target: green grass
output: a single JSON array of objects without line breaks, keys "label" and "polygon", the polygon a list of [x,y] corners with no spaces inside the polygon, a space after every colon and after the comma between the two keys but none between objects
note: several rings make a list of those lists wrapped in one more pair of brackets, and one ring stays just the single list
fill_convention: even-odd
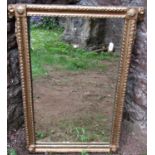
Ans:
[{"label": "green grass", "polygon": [[43,138],[47,137],[47,133],[43,131],[37,131],[36,133],[36,137],[39,141],[39,139],[45,139]]},{"label": "green grass", "polygon": [[79,154],[82,155],[88,155],[90,154],[86,151],[83,151]]},{"label": "green grass", "polygon": [[106,128],[106,124],[105,126],[107,120],[106,120],[105,116],[98,114],[95,115],[97,116],[91,117],[90,115],[86,116],[87,115],[78,118],[75,120],[61,120],[57,126],[59,126],[61,130],[65,133],[67,133],[67,136],[76,141],[81,142],[99,141],[108,142],[109,140],[109,136],[110,130],[109,132],[109,127]]},{"label": "green grass", "polygon": [[8,153],[6,154],[11,155],[17,155],[17,153],[15,149],[13,148],[9,148],[8,151]]},{"label": "green grass", "polygon": [[95,70],[97,69],[103,71],[107,68],[106,64],[103,63],[104,60],[112,61],[114,60],[118,60],[118,56],[112,55],[109,53],[103,53],[99,54],[82,49],[78,48],[74,48],[73,46],[62,41],[61,38],[63,31],[62,29],[46,30],[39,28],[31,28],[30,34],[31,36],[31,51],[30,49],[31,57],[32,73],[33,77],[48,75],[49,68],[54,69],[59,69],[73,71],[91,70]]},{"label": "green grass", "polygon": [[73,130],[75,130],[75,134],[77,138],[80,142],[88,142],[89,140],[89,136],[85,128],[77,127]]}]

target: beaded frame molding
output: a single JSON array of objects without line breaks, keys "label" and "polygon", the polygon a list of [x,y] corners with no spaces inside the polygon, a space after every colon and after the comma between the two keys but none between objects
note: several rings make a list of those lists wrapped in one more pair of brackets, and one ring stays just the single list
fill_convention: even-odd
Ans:
[{"label": "beaded frame molding", "polygon": [[[22,86],[22,92],[24,112],[27,149],[31,152],[57,152],[61,153],[70,152],[80,152],[84,151],[91,152],[115,152],[118,150],[119,146],[120,135],[124,102],[125,95],[129,68],[131,55],[135,37],[136,32],[136,28],[138,19],[143,20],[144,10],[142,7],[106,7],[82,6],[60,5],[44,5],[22,4],[12,4],[8,6],[8,12],[10,18],[15,16],[16,22],[15,30],[17,39],[19,55],[20,67]],[[29,16],[47,16],[70,17],[98,18],[120,18],[124,19],[124,27],[122,43],[120,63],[118,79],[114,105],[113,123],[112,128],[111,135],[111,139],[109,143],[99,142],[69,142],[71,143],[65,142],[36,142],[35,136],[34,113],[33,109],[32,88],[32,84],[30,62],[29,48],[28,21]]]}]

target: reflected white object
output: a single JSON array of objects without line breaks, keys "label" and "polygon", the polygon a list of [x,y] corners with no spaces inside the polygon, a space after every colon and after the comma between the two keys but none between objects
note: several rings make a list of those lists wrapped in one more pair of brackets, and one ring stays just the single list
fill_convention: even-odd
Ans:
[{"label": "reflected white object", "polygon": [[73,44],[74,49],[75,48],[78,48],[80,46],[76,44]]},{"label": "reflected white object", "polygon": [[113,52],[114,50],[114,43],[112,42],[110,42],[108,46],[108,52]]}]

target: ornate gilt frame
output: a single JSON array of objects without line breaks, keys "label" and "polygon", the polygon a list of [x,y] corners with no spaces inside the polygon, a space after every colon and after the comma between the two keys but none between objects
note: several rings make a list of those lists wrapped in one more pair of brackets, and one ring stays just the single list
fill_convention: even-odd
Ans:
[{"label": "ornate gilt frame", "polygon": [[[123,109],[125,93],[129,67],[131,54],[135,36],[136,30],[137,20],[143,17],[144,11],[143,7],[105,7],[81,6],[47,5],[42,5],[20,4],[15,4],[8,7],[10,17],[15,15],[16,19],[16,34],[18,46],[20,66],[22,85],[22,91],[24,111],[25,124],[26,134],[27,147],[30,152],[80,152],[84,150],[90,152],[115,152],[119,147],[119,143],[121,127]],[[30,65],[29,46],[27,19],[30,16],[49,16],[72,17],[99,18],[121,18],[125,20],[123,36],[119,74],[116,92],[115,101],[114,113],[113,120],[112,134],[110,143],[63,143],[37,143],[35,140],[34,115],[33,111],[32,94],[32,89]]]}]

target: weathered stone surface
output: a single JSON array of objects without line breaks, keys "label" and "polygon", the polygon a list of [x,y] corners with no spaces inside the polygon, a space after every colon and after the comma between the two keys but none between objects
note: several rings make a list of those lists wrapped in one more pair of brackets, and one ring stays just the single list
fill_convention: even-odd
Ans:
[{"label": "weathered stone surface", "polygon": [[122,19],[107,19],[106,22],[104,29],[105,29],[104,34],[105,34],[104,38],[104,42],[107,46],[110,42],[113,42],[114,44],[115,52],[120,52],[121,50],[121,45],[123,34],[123,30],[124,20]]},{"label": "weathered stone surface", "polygon": [[141,129],[138,125],[134,123],[134,124],[130,121],[128,121],[124,119],[122,123],[123,127],[122,131],[121,132],[120,148],[118,152],[120,152],[117,154],[124,155],[144,155],[148,153],[146,153],[147,151],[146,138],[141,132],[140,133]]},{"label": "weathered stone surface", "polygon": [[114,5],[119,5],[120,4],[120,0],[80,0],[79,4],[82,5],[90,6],[88,5],[92,6],[96,6],[99,5],[100,6],[105,5],[103,6]]},{"label": "weathered stone surface", "polygon": [[[17,45],[15,33],[15,19],[9,19],[8,17],[7,28],[7,34],[8,38],[7,43],[8,47],[7,48],[8,52],[7,65],[8,68],[7,69],[8,77],[7,75],[8,80],[7,85],[8,90],[7,95],[7,100],[8,104],[7,107],[8,111],[7,114],[8,126],[8,130],[18,128],[23,122],[23,112],[22,107],[21,88],[19,72],[18,54],[17,49]],[[9,4],[10,3],[15,3],[15,0],[11,0],[6,2]]]},{"label": "weathered stone surface", "polygon": [[[38,0],[34,1],[37,3],[46,4],[74,4],[78,2],[80,0],[39,0],[37,1]],[[30,1],[31,1],[32,0],[30,0]]]},{"label": "weathered stone surface", "polygon": [[[145,9],[145,14],[144,21],[138,23],[137,32],[135,43],[135,47],[134,45],[131,61],[131,64],[129,74],[127,90],[126,101],[125,111],[128,116],[128,119],[131,120],[140,127],[145,134],[146,134],[147,126],[147,80],[147,18],[146,11]],[[144,6],[146,10],[146,2],[143,0],[137,1],[139,0],[134,1],[132,0],[129,2],[126,0],[122,0],[122,4],[124,5],[137,6]]]},{"label": "weathered stone surface", "polygon": [[[71,19],[67,19],[67,23],[65,31],[63,36],[63,40],[74,45],[77,45],[77,47],[88,49],[90,50],[99,49],[104,45],[107,47],[110,42],[113,42],[117,51],[120,51],[121,47],[121,43],[123,26],[123,20],[119,19],[98,20],[94,19],[94,20],[79,19],[73,18],[69,18]],[[115,26],[118,25],[120,26]]]},{"label": "weathered stone surface", "polygon": [[[7,108],[8,108],[7,118],[8,120],[8,129],[12,129],[14,128],[16,129],[22,125],[23,121],[22,97],[21,87],[20,78],[19,67],[18,56],[17,49],[14,49],[10,50],[9,48],[8,55],[8,91],[7,95],[8,94],[7,98],[8,104]],[[14,47],[15,46],[11,47],[14,48]]]},{"label": "weathered stone surface", "polygon": [[96,49],[100,47],[101,47],[104,37],[104,31],[105,23],[103,19],[103,21],[96,19],[91,19],[73,18],[67,18],[66,23],[65,30],[63,36],[63,40],[67,42],[77,46],[78,47],[87,49],[92,50]]},{"label": "weathered stone surface", "polygon": [[8,0],[7,2],[8,4],[21,3],[30,3],[31,5],[31,3],[46,4],[74,4],[78,2],[80,0]]},{"label": "weathered stone surface", "polygon": [[8,41],[7,39],[8,49],[16,48],[17,46],[15,33],[10,33],[9,36]]}]

